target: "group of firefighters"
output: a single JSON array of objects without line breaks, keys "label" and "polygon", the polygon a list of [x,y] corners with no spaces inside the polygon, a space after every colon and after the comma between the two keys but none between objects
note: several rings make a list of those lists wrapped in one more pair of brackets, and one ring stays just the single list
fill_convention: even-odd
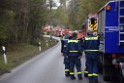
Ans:
[{"label": "group of firefighters", "polygon": [[84,51],[86,59],[85,65],[86,67],[84,71],[84,76],[89,78],[89,83],[101,83],[99,82],[98,81],[98,60],[99,46],[100,42],[98,36],[95,34],[93,34],[93,29],[89,29],[86,37],[83,37],[79,39],[77,39],[77,33],[73,33],[72,36],[72,37],[67,36],[69,35],[64,35],[62,39],[61,40],[61,52],[63,53],[64,59],[65,71],[65,75],[66,77],[70,77],[72,80],[76,79],[75,77],[75,73],[74,70],[76,65],[78,79],[81,80],[83,79],[82,75],[81,66],[81,60],[82,54]]}]

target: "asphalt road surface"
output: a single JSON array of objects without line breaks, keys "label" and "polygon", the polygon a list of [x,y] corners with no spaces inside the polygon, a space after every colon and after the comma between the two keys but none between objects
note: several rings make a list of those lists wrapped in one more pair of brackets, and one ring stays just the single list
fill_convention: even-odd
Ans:
[{"label": "asphalt road surface", "polygon": [[[11,69],[11,73],[3,74],[5,75],[0,76],[0,83],[88,83],[88,79],[87,78],[83,78],[83,80],[77,80],[79,79],[73,80],[71,80],[71,79],[64,76],[64,69],[63,60],[63,56],[61,56],[60,47],[60,41],[57,45],[51,48],[43,53],[32,59],[19,66],[12,70]],[[85,65],[84,67],[85,57],[82,57],[82,71],[84,71]],[[101,74],[99,77],[99,79],[101,82],[102,83],[110,83],[112,82],[107,82],[103,81],[102,76]]]}]

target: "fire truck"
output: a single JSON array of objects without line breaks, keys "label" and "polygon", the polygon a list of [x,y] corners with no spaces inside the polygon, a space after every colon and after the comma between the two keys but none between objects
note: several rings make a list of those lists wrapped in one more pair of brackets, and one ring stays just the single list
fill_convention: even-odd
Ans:
[{"label": "fire truck", "polygon": [[86,29],[92,28],[94,32],[98,33],[97,32],[97,14],[89,14],[88,16],[88,20],[87,25],[88,23],[87,27],[89,27]]},{"label": "fire truck", "polygon": [[112,0],[110,1],[98,11],[98,32],[100,39],[100,56],[101,54],[100,59],[101,67],[103,71],[102,74],[103,72],[103,79],[106,81],[119,80],[118,83],[124,83],[124,0]]},{"label": "fire truck", "polygon": [[96,33],[97,35],[97,21],[98,19],[97,14],[89,14],[88,17],[87,21],[83,24],[81,28],[82,32],[82,37],[85,37],[87,34],[87,30],[90,28],[92,28],[95,34]]}]

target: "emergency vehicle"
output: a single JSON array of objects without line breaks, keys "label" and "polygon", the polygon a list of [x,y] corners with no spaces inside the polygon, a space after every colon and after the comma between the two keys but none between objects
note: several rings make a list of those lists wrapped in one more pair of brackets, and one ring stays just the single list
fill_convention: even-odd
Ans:
[{"label": "emergency vehicle", "polygon": [[88,26],[87,30],[89,30],[89,28],[92,28],[94,32],[98,33],[97,32],[97,14],[89,14],[88,16],[88,20],[87,25],[88,23],[87,27]]},{"label": "emergency vehicle", "polygon": [[100,59],[101,67],[103,71],[103,76],[104,80],[108,81],[117,79],[120,80],[118,83],[121,82],[119,83],[124,83],[124,0],[114,0],[110,1],[98,11],[98,32],[100,39],[100,56],[101,54]]}]

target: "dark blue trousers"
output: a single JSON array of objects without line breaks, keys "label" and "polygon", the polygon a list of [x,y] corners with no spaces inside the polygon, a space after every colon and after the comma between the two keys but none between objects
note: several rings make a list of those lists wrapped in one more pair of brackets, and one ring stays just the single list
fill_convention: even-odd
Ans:
[{"label": "dark blue trousers", "polygon": [[63,62],[65,66],[65,73],[68,74],[66,73],[70,72],[70,63],[69,56],[66,54],[64,54],[64,62]]},{"label": "dark blue trousers", "polygon": [[87,61],[86,65],[87,63],[88,69],[88,76],[90,81],[98,81],[98,53],[97,52],[95,53],[90,52],[88,53],[89,52],[85,53],[86,55]]},{"label": "dark blue trousers", "polygon": [[79,57],[80,56],[70,56],[70,75],[73,76],[74,76],[74,70],[75,66],[76,66],[78,77],[78,78],[82,78],[81,65],[81,61]]}]

